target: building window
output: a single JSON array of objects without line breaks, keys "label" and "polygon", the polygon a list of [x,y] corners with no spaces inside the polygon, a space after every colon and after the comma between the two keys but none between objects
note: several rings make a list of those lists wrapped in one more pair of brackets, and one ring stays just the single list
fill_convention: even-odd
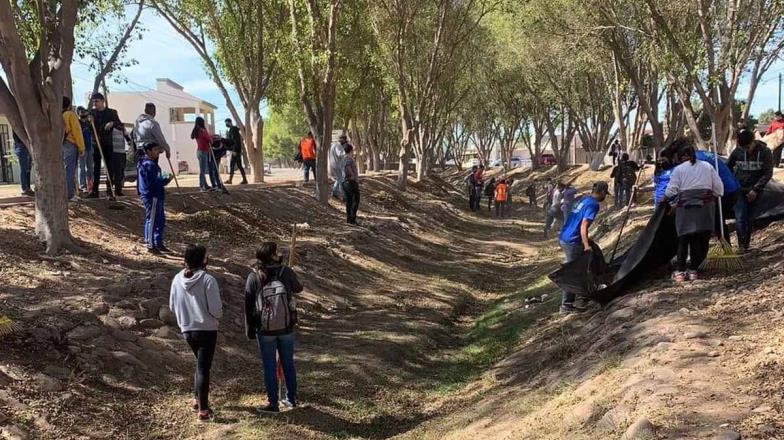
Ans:
[{"label": "building window", "polygon": [[196,108],[192,107],[178,107],[176,108],[170,108],[170,121],[172,124],[181,123],[193,123],[198,115]]}]

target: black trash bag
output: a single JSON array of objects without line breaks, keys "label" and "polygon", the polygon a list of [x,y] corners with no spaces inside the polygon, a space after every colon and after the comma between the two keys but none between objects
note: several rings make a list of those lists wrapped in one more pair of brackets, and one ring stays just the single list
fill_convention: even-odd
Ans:
[{"label": "black trash bag", "polygon": [[602,282],[605,281],[609,272],[609,267],[605,260],[604,256],[600,247],[591,240],[592,251],[585,252],[575,260],[561,265],[559,269],[548,275],[551,281],[564,291],[589,298],[592,298],[602,285]]}]

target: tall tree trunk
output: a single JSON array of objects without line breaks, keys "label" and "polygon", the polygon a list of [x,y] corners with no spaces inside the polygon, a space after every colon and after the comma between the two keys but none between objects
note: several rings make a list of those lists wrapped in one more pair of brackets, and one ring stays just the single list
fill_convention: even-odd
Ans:
[{"label": "tall tree trunk", "polygon": [[258,183],[264,183],[264,165],[263,142],[263,120],[258,109],[257,105],[246,110],[247,127],[250,127],[251,136],[248,138],[252,141],[247,145],[251,147],[248,149],[246,145],[247,156],[253,176],[251,182]]}]

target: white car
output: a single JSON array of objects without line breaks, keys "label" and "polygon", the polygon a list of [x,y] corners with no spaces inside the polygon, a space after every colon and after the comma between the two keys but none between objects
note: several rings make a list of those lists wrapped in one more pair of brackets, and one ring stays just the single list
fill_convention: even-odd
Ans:
[{"label": "white car", "polygon": [[[511,166],[512,168],[516,168],[524,166],[524,160],[520,157],[512,157],[511,160]],[[497,159],[490,163],[491,168],[492,167],[502,167],[503,163],[502,159]]]}]

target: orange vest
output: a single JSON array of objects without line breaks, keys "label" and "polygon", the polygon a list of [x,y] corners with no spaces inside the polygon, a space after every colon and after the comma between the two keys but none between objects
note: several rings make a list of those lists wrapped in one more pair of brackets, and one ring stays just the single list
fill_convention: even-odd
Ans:
[{"label": "orange vest", "polygon": [[497,202],[505,202],[507,199],[507,185],[503,183],[500,183],[496,185],[495,193]]},{"label": "orange vest", "polygon": [[300,152],[303,160],[315,160],[316,158],[315,144],[315,140],[311,138],[306,138],[301,139],[300,146]]}]

